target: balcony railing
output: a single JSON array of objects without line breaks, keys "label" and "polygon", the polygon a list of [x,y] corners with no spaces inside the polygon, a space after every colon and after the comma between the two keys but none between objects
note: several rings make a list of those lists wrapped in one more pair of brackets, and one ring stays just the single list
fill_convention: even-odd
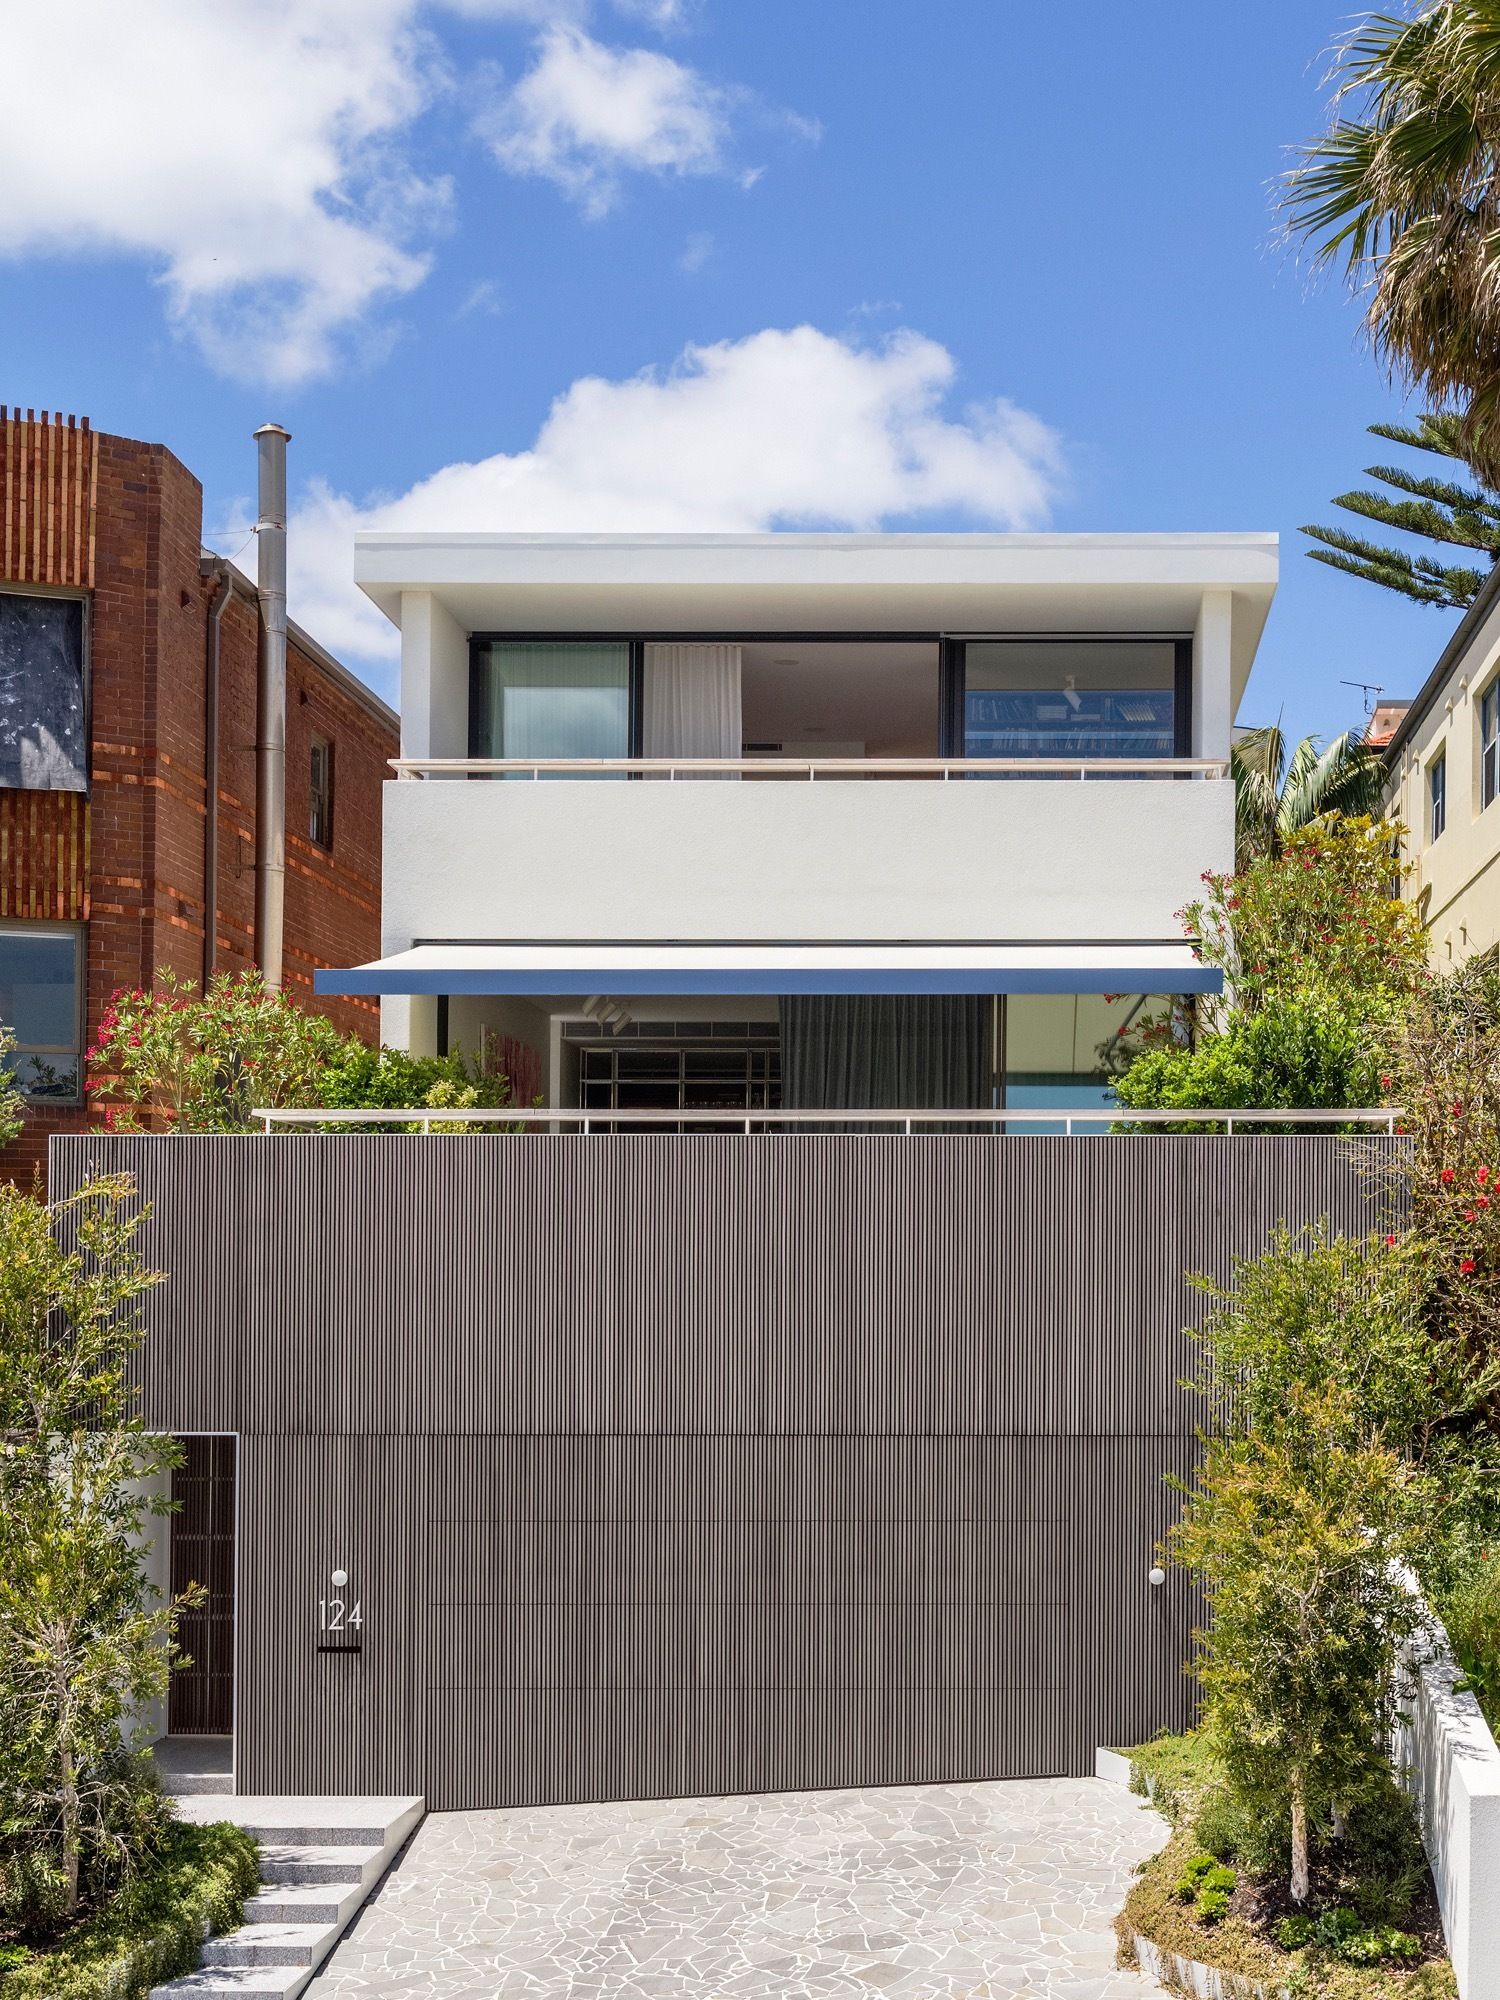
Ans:
[{"label": "balcony railing", "polygon": [[801,780],[902,777],[943,780],[966,777],[1064,777],[1081,781],[1125,778],[1174,779],[1186,776],[1221,781],[1229,776],[1228,760],[1192,758],[840,758],[764,758],[487,758],[389,759],[398,779],[493,777],[640,777],[666,780],[735,777]]},{"label": "balcony railing", "polygon": [[1088,1108],[739,1109],[481,1108],[255,1109],[251,1114],[267,1134],[277,1129],[409,1125],[427,1133],[448,1126],[493,1126],[510,1135],[537,1129],[568,1132],[644,1131],[683,1127],[754,1133],[847,1127],[865,1131],[875,1126],[907,1137],[928,1128],[970,1127],[999,1136],[1029,1127],[1064,1128],[1065,1136],[1122,1125],[1153,1128],[1222,1125],[1224,1137],[1259,1126],[1291,1124],[1313,1128],[1357,1126],[1395,1136],[1404,1115],[1399,1108],[1375,1107],[1340,1109],[1132,1109],[1120,1106]]}]

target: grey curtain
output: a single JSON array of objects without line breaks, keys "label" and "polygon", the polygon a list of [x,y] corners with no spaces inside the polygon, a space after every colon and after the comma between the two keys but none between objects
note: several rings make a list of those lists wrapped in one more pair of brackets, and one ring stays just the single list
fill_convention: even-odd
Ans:
[{"label": "grey curtain", "polygon": [[800,1109],[987,1108],[991,1103],[990,1029],[992,1002],[987,996],[907,995],[785,996],[780,1003],[783,1105]]}]

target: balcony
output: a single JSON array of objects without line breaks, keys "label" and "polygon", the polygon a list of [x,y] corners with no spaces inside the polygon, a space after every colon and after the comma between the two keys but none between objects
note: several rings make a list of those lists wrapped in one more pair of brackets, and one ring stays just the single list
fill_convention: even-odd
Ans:
[{"label": "balcony", "polygon": [[1234,794],[1220,759],[813,758],[400,759],[385,798],[384,935],[388,952],[421,940],[780,942],[1090,943],[1163,942],[1181,937],[1177,913],[1199,890],[1202,871],[1233,866]]}]

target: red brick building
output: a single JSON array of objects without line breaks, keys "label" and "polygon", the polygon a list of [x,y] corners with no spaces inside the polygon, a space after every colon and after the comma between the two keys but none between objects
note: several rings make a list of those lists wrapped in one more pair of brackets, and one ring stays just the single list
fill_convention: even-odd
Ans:
[{"label": "red brick building", "polygon": [[[0,1173],[13,1178],[44,1162],[47,1133],[86,1128],[82,1055],[115,988],[149,984],[160,967],[191,981],[255,964],[257,593],[249,578],[203,549],[200,482],[164,447],[95,432],[85,422],[0,408],[0,1018],[18,1035],[20,1074],[37,1092],[24,1135],[0,1153]],[[294,624],[287,647],[285,989],[373,1040],[379,1027],[376,1002],[312,999],[314,968],[353,964],[379,953],[381,787],[399,743],[396,714]]]}]

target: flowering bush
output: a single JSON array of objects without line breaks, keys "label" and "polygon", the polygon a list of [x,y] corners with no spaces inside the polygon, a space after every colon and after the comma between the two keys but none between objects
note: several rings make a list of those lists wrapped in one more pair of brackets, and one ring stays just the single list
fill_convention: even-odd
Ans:
[{"label": "flowering bush", "polygon": [[1364,818],[1321,820],[1289,836],[1282,854],[1256,860],[1235,875],[1204,874],[1205,894],[1185,908],[1181,917],[1204,962],[1223,971],[1234,1009],[1249,1013],[1277,994],[1319,986],[1347,995],[1372,1013],[1390,1013],[1427,983],[1427,947],[1416,906],[1392,894],[1404,871],[1391,855],[1402,828]]},{"label": "flowering bush", "polygon": [[1237,875],[1204,874],[1205,893],[1181,913],[1201,960],[1225,973],[1225,997],[1200,1007],[1200,1034],[1194,1047],[1170,1038],[1147,1038],[1115,1086],[1120,1101],[1134,1108],[1333,1108],[1382,1102],[1403,1011],[1430,985],[1423,932],[1414,907],[1393,896],[1392,841],[1400,829],[1360,818],[1321,820],[1289,836],[1282,853],[1253,861]]},{"label": "flowering bush", "polygon": [[221,1132],[249,1129],[251,1108],[316,1104],[321,1076],[346,1048],[346,1038],[325,1018],[305,1011],[284,993],[267,987],[257,970],[217,976],[203,997],[163,970],[154,990],[117,991],[102,1018],[96,1043],[87,1052],[90,1094],[105,1104],[105,1122],[116,1130],[146,1129]]}]

